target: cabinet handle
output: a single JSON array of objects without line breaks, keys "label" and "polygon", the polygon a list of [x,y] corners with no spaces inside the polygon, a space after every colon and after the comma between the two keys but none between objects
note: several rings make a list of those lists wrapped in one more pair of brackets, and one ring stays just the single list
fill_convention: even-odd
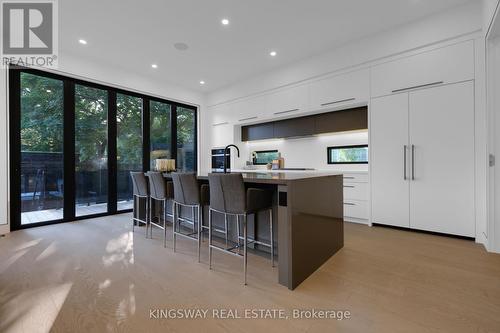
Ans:
[{"label": "cabinet handle", "polygon": [[355,206],[357,204],[353,203],[350,203],[344,202],[344,206],[345,205]]},{"label": "cabinet handle", "polygon": [[294,112],[297,111],[301,110],[297,108],[295,108],[297,109],[293,109],[284,111],[274,112],[275,115],[283,114],[288,113]]},{"label": "cabinet handle", "polygon": [[344,188],[355,188],[355,186],[353,185],[344,185]]},{"label": "cabinet handle", "polygon": [[347,179],[355,179],[355,177],[351,176],[345,176],[342,178]]},{"label": "cabinet handle", "polygon": [[349,98],[347,99],[339,100],[331,102],[323,103],[322,102],[321,106],[326,106],[339,103],[351,101],[353,101],[357,98]]},{"label": "cabinet handle", "polygon": [[215,126],[213,127],[217,126],[229,124],[229,122],[225,121],[227,122],[222,122],[213,124],[212,126]]},{"label": "cabinet handle", "polygon": [[252,116],[254,117],[250,117],[237,120],[240,121],[238,122],[244,121],[256,119],[259,117],[257,116]]},{"label": "cabinet handle", "polygon": [[407,180],[407,173],[406,175],[407,167],[407,145],[404,145],[403,148],[404,152],[403,156],[404,154],[404,180]]},{"label": "cabinet handle", "polygon": [[415,145],[412,144],[411,146],[412,152],[412,172],[411,176],[412,180],[415,180]]},{"label": "cabinet handle", "polygon": [[394,90],[392,90],[392,93],[401,92],[408,90],[420,88],[432,86],[442,84],[445,82],[443,81],[438,81],[434,82],[426,84],[418,85],[405,88],[398,89]]}]

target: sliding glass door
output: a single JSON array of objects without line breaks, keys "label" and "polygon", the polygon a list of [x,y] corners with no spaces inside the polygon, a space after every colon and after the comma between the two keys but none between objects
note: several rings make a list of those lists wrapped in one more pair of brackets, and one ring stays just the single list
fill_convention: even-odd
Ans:
[{"label": "sliding glass door", "polygon": [[64,216],[64,190],[63,117],[64,113],[63,94],[63,81],[21,72],[20,79],[20,127],[19,131],[20,141],[20,191],[19,196],[21,212],[21,224],[25,225],[53,220],[61,220]]},{"label": "sliding glass door", "polygon": [[75,87],[75,191],[76,197],[75,208],[76,216],[91,215],[107,212],[108,192],[108,94],[106,90],[99,89],[77,84]]},{"label": "sliding glass door", "polygon": [[130,175],[130,171],[141,171],[143,168],[142,162],[143,158],[142,121],[143,105],[143,99],[123,94],[117,94],[116,101],[116,114],[117,136],[116,138],[117,146],[117,208],[119,211],[132,208],[133,192],[132,183]]},{"label": "sliding glass door", "polygon": [[10,182],[11,221],[12,229],[17,229],[46,224],[71,221],[86,218],[130,211],[132,207],[133,190],[130,175],[130,171],[147,171],[155,168],[157,159],[175,159],[177,171],[196,171],[196,108],[186,105],[119,89],[33,69],[24,68],[18,69],[11,68],[9,72]]}]

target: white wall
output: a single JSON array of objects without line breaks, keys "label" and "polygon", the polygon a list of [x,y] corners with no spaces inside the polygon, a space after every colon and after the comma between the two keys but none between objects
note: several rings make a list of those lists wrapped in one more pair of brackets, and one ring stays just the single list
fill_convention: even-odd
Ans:
[{"label": "white wall", "polygon": [[[163,98],[197,106],[199,108],[198,119],[198,128],[202,129],[201,125],[204,121],[205,113],[205,95],[185,89],[166,82],[162,82],[150,79],[146,76],[141,76],[133,74],[124,69],[118,68],[111,65],[92,62],[82,59],[70,54],[60,54],[58,72],[63,75],[68,75],[77,77],[87,80],[147,94]],[[7,118],[8,114],[7,101],[8,92],[6,84],[6,78],[7,74],[5,70],[0,70],[0,131],[1,135],[0,154],[0,233],[1,234],[9,231],[7,212],[8,202],[8,176],[7,172],[8,156],[8,149]],[[198,137],[198,145],[199,149],[208,149],[206,145],[201,138],[205,133],[201,132]]]}]

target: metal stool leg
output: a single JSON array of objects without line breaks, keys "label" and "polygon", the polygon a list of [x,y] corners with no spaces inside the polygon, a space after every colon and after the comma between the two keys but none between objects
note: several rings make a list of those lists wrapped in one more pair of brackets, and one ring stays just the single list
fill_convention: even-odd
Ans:
[{"label": "metal stool leg", "polygon": [[226,247],[228,247],[228,219],[227,214],[224,214],[225,232],[224,230],[225,236]]},{"label": "metal stool leg", "polygon": [[136,224],[135,220],[136,216],[136,197],[134,194],[133,199],[133,211],[132,226],[132,230],[134,233],[135,222]]},{"label": "metal stool leg", "polygon": [[244,236],[243,234],[244,239],[243,244],[244,242],[244,261],[244,285],[247,285],[247,218],[246,214],[244,215],[243,216],[243,226]]},{"label": "metal stool leg", "polygon": [[212,246],[212,220],[211,216],[212,214],[212,210],[213,209],[209,208],[209,232],[208,236],[209,250],[209,269],[212,269],[212,249],[211,244]]},{"label": "metal stool leg", "polygon": [[196,208],[192,207],[192,222],[193,220],[192,230],[193,234],[195,231],[195,209]]},{"label": "metal stool leg", "polygon": [[197,241],[198,245],[198,262],[200,262],[201,252],[201,233],[202,215],[202,205],[199,205],[197,209],[198,209],[198,225],[197,223],[198,229],[198,237]]},{"label": "metal stool leg", "polygon": [[178,219],[177,209],[177,205],[174,200],[172,208],[173,218],[173,251],[176,252],[176,227]]},{"label": "metal stool leg", "polygon": [[149,198],[147,197],[145,198],[146,212],[146,238],[148,238],[148,228],[151,227],[149,217],[150,213],[149,202]]},{"label": "metal stool leg", "polygon": [[[241,238],[240,229],[240,217],[238,214],[236,217],[236,225],[238,248],[241,247],[240,236]],[[238,250],[239,252],[239,249]]]},{"label": "metal stool leg", "polygon": [[164,200],[163,203],[163,216],[164,220],[163,224],[164,228],[164,248],[166,248],[166,233],[167,235],[166,228],[166,221],[167,217],[166,204],[166,200]]},{"label": "metal stool leg", "polygon": [[273,226],[273,210],[272,208],[269,210],[270,214],[270,237],[271,253],[271,257],[272,267],[275,267],[274,262],[274,245]]}]

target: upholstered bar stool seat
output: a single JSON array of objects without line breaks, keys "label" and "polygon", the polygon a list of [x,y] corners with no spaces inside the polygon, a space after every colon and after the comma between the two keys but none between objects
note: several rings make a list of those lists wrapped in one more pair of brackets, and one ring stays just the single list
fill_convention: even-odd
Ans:
[{"label": "upholstered bar stool seat", "polygon": [[[166,181],[161,172],[148,172],[149,183],[150,191],[150,224],[151,228],[150,233],[152,239],[152,227],[155,226],[163,230],[164,230],[164,247],[166,247],[167,216],[169,216],[167,209],[167,201],[173,198],[174,193],[173,186],[172,182]],[[161,205],[158,207],[154,207],[152,203],[158,203]],[[158,209],[160,214],[156,215],[157,211]]]},{"label": "upholstered bar stool seat", "polygon": [[[274,266],[273,218],[272,209],[272,195],[269,191],[261,189],[251,188],[245,191],[242,174],[209,174],[210,198],[209,221],[209,267],[212,268],[212,249],[216,249],[226,253],[243,257],[244,265],[244,283],[246,286],[247,280],[247,246],[249,240],[247,236],[247,216],[262,211],[268,210],[270,222],[270,243],[261,242],[255,239],[249,241],[271,247],[271,261]],[[212,212],[228,215],[236,216],[236,224],[238,236],[238,245],[236,246],[223,248],[212,243]],[[240,236],[240,218],[242,219],[243,229],[243,236]],[[240,254],[240,239],[243,239],[243,255]]]},{"label": "upholstered bar stool seat", "polygon": [[[133,210],[132,227],[132,231],[134,231],[134,227],[136,223],[146,225],[146,239],[148,234],[149,220],[149,215],[150,211],[149,206],[149,191],[148,187],[147,180],[143,172],[130,172],[131,177],[133,186]],[[144,220],[141,214],[141,199],[144,203],[145,211],[143,212]]]}]

